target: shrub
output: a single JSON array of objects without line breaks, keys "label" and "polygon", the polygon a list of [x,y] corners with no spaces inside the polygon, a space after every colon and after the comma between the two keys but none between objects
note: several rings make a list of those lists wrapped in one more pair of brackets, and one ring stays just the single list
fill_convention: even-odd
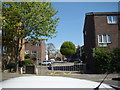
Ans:
[{"label": "shrub", "polygon": [[93,58],[94,56],[94,64],[95,66],[99,73],[100,72],[105,73],[106,72],[110,72],[111,70],[111,61],[112,63],[111,52],[106,48],[96,48],[94,52],[93,51],[94,55]]},{"label": "shrub", "polygon": [[25,66],[30,65],[34,65],[34,61],[27,59],[26,60],[25,58],[24,63]]},{"label": "shrub", "polygon": [[61,58],[60,57],[56,57],[55,61],[56,60],[57,61],[61,61]]},{"label": "shrub", "polygon": [[15,71],[16,67],[16,64],[14,63],[9,63],[6,67],[6,69],[9,69],[9,72]]},{"label": "shrub", "polygon": [[25,57],[25,59],[29,59],[30,58],[30,54],[26,54]]},{"label": "shrub", "polygon": [[112,55],[112,62],[111,63],[112,71],[120,72],[120,48],[117,48],[113,50]]}]

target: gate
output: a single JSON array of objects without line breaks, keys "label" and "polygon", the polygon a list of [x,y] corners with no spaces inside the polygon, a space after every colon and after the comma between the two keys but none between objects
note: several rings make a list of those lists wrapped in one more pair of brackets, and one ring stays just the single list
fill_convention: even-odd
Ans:
[{"label": "gate", "polygon": [[71,72],[75,73],[79,73],[77,72],[82,73],[84,73],[86,70],[86,64],[81,63],[77,63],[76,65],[76,63],[62,62],[54,62],[53,64],[49,65],[43,65],[45,66],[41,65],[37,66],[36,69],[36,74],[41,75],[51,75],[51,73],[58,73],[56,72],[63,73],[70,73],[68,72],[73,73]]}]

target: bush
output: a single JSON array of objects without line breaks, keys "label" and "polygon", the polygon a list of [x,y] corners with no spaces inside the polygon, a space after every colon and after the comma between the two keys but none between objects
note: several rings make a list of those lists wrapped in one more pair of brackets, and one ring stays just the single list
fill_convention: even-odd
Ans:
[{"label": "bush", "polygon": [[25,57],[25,59],[29,59],[30,58],[30,54],[26,54]]},{"label": "bush", "polygon": [[6,69],[9,69],[9,72],[15,71],[16,67],[16,64],[14,63],[9,63],[6,67]]},{"label": "bush", "polygon": [[60,57],[56,57],[55,61],[56,60],[57,61],[61,61],[61,58]]},{"label": "bush", "polygon": [[111,64],[112,68],[112,71],[120,72],[120,48],[117,48],[113,50],[112,55],[112,60]]},{"label": "bush", "polygon": [[98,72],[102,72],[103,73],[107,72],[111,72],[111,61],[112,63],[111,52],[106,48],[96,48],[94,52],[93,51],[94,55],[93,58],[94,56],[94,64]]},{"label": "bush", "polygon": [[70,58],[72,55],[76,53],[76,49],[75,45],[71,42],[69,41],[65,41],[67,42],[64,42],[61,46],[60,50],[61,54],[66,56],[66,58]]},{"label": "bush", "polygon": [[26,60],[25,58],[24,63],[25,66],[30,65],[34,65],[34,61],[27,59]]}]

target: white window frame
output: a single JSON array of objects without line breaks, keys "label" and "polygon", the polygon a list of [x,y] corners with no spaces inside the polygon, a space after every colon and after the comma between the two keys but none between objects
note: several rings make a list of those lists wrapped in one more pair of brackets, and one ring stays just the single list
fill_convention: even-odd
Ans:
[{"label": "white window frame", "polygon": [[30,54],[30,50],[25,50],[25,54]]},{"label": "white window frame", "polygon": [[[111,35],[107,34],[101,34],[99,35],[98,36],[98,46],[108,46],[106,45],[112,43],[112,39]],[[104,42],[103,37],[105,35],[106,37],[106,42]],[[100,36],[102,36],[102,41],[99,41]],[[110,38],[110,42],[109,40]]]},{"label": "white window frame", "polygon": [[[110,24],[117,24],[118,20],[117,21],[117,16],[107,16],[107,23]],[[110,19],[111,19],[111,20],[110,21]]]}]

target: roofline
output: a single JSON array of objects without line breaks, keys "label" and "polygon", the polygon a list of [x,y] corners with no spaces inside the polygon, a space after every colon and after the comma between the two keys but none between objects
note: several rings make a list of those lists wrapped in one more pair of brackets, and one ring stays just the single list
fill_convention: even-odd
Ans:
[{"label": "roofline", "polygon": [[120,12],[89,12],[87,13],[85,14],[87,15],[120,15]]}]

